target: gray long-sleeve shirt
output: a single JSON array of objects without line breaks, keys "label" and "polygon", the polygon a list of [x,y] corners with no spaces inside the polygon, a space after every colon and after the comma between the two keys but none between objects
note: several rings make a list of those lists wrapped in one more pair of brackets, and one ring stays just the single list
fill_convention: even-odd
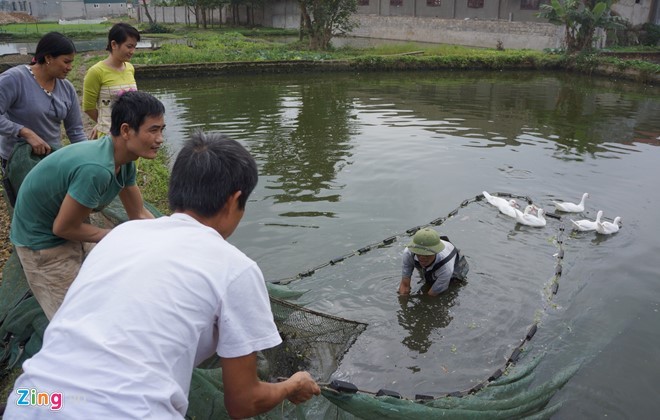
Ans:
[{"label": "gray long-sleeve shirt", "polygon": [[32,130],[51,146],[61,147],[61,124],[64,123],[67,135],[72,143],[87,140],[83,129],[82,118],[77,94],[71,82],[65,79],[57,79],[51,96],[46,94],[25,65],[19,65],[0,74],[0,157],[8,159],[18,139],[18,133],[21,128],[26,127]]}]

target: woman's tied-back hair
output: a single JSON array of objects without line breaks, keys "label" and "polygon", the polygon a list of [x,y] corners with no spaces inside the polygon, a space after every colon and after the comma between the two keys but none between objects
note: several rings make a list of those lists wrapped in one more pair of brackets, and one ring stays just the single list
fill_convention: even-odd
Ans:
[{"label": "woman's tied-back hair", "polygon": [[137,91],[128,91],[117,97],[112,106],[111,117],[111,125],[110,132],[114,137],[120,134],[121,125],[125,123],[137,132],[147,117],[157,117],[165,114],[165,110],[164,105],[155,97],[145,92]]},{"label": "woman's tied-back hair", "polygon": [[247,150],[238,142],[220,133],[205,133],[201,131],[195,131],[179,152],[173,167],[170,179],[168,196],[170,209],[178,212],[190,210],[203,217],[212,217],[222,210],[229,197],[237,191],[241,191],[238,202],[239,208],[244,209],[248,198],[258,181],[258,174],[256,162]]},{"label": "woman's tied-back hair", "polygon": [[38,42],[34,56],[32,60],[33,64],[38,63],[43,65],[46,61],[46,56],[49,55],[55,58],[61,55],[76,54],[76,49],[74,43],[69,38],[58,32],[49,32],[42,37]]},{"label": "woman's tied-back hair", "polygon": [[112,26],[108,33],[108,42],[106,48],[107,51],[112,52],[112,41],[114,41],[119,45],[123,44],[130,36],[136,39],[136,41],[140,41],[140,35],[137,29],[130,25],[125,23],[117,23]]}]

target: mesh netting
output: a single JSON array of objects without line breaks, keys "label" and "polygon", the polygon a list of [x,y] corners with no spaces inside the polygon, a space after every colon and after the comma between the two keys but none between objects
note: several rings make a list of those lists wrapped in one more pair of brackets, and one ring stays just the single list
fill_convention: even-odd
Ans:
[{"label": "mesh netting", "polygon": [[[320,381],[327,380],[336,369],[346,351],[368,325],[319,313],[277,298],[271,294],[270,302],[275,321],[283,341],[279,346],[261,352],[259,356],[259,376],[263,379],[275,381],[279,378],[287,377],[300,370],[305,370]],[[224,396],[218,357],[214,357],[202,364],[203,368],[194,369],[189,398],[190,404],[186,417],[190,419],[223,419],[228,418],[224,404]],[[286,401],[269,412],[254,418],[261,419],[272,419],[291,418],[304,419],[308,417],[317,418],[321,410],[334,410],[327,405],[319,408],[308,404],[296,406]],[[269,289],[277,293],[281,293],[281,286]]]},{"label": "mesh netting", "polygon": [[12,253],[3,268],[3,280],[0,286],[0,362],[5,366],[5,371],[13,368],[20,367],[21,363],[33,355],[41,348],[43,333],[49,322],[35,298],[31,296],[21,265],[16,253]]},{"label": "mesh netting", "polygon": [[278,299],[271,297],[271,306],[274,317],[283,342],[280,346],[262,352],[269,365],[269,377],[287,377],[300,370],[306,370],[314,377],[320,380],[327,380],[336,369],[341,358],[356,339],[366,328],[365,324],[324,314]]},{"label": "mesh netting", "polygon": [[560,403],[547,406],[554,393],[567,382],[578,369],[578,365],[569,366],[559,372],[550,380],[529,390],[528,387],[534,376],[534,369],[541,358],[536,358],[525,364],[519,364],[511,370],[510,374],[492,382],[476,394],[463,397],[448,396],[427,401],[414,401],[385,395],[377,396],[361,393],[343,393],[327,388],[322,389],[322,395],[340,408],[359,418],[410,419],[437,419],[441,418],[464,419],[548,419],[561,407]]},{"label": "mesh netting", "polygon": [[[281,284],[301,286],[315,292],[305,294],[306,305],[324,312],[337,311],[350,318],[368,321],[369,328],[348,351],[334,376],[343,380],[334,380],[323,389],[323,396],[337,408],[317,408],[314,414],[350,419],[355,418],[548,418],[559,409],[559,404],[548,405],[553,395],[579,369],[579,364],[568,367],[540,385],[533,386],[534,369],[542,358],[530,358],[530,342],[546,309],[553,306],[552,301],[557,292],[562,271],[564,226],[559,215],[549,213],[548,226],[542,229],[519,226],[511,219],[501,215],[479,196],[464,201],[448,215],[346,254],[282,280]],[[419,291],[408,298],[391,297],[399,279],[401,251],[414,233],[424,226],[440,226],[441,233],[448,233],[469,259],[471,270],[466,282],[453,282],[448,291],[435,298],[428,298]],[[532,201],[528,198],[500,193],[505,196]]]},{"label": "mesh netting", "polygon": [[[300,370],[308,371],[313,377],[320,381],[327,381],[336,369],[342,358],[352,344],[366,328],[366,324],[317,312],[281,299],[277,295],[298,296],[295,291],[285,292],[286,287],[268,284],[271,308],[278,331],[282,340],[281,345],[262,351],[259,355],[259,375],[262,379],[274,381],[290,376]],[[220,367],[220,358],[216,355],[203,362],[200,367],[204,369],[215,369]]]}]

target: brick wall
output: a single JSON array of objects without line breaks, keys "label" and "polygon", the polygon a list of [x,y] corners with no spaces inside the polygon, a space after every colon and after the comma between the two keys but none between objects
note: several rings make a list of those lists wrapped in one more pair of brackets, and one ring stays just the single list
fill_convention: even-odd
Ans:
[{"label": "brick wall", "polygon": [[500,40],[504,48],[520,48],[540,50],[547,48],[560,48],[563,31],[562,27],[546,23],[497,20],[485,20],[475,19],[465,20],[396,16],[354,15],[360,25],[350,33],[354,36],[400,40],[442,43],[494,48]]}]

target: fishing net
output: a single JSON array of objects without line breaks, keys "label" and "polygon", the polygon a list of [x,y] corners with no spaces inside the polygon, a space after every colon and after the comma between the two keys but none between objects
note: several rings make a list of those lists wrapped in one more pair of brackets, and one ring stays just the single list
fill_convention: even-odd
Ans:
[{"label": "fishing net", "polygon": [[283,345],[263,351],[263,355],[268,364],[271,378],[278,377],[287,377],[300,370],[307,370],[314,378],[327,379],[335,371],[344,354],[367,326],[366,324],[324,314],[278,299],[271,297],[271,307],[278,329],[283,340]]},{"label": "fishing net", "polygon": [[[559,215],[550,214],[546,228],[522,227],[486,203],[481,195],[465,201],[448,215],[337,257],[289,278],[281,279],[279,283],[315,291],[300,298],[306,306],[325,313],[339,313],[347,318],[363,320],[369,325],[344,356],[330,383],[322,389],[323,396],[336,407],[316,407],[315,414],[324,413],[325,418],[437,418],[548,418],[559,409],[559,404],[547,405],[553,395],[575,372],[580,365],[570,366],[542,384],[530,387],[534,378],[534,369],[542,358],[531,358],[529,354],[532,339],[547,310],[555,307],[553,299],[557,292],[562,271],[564,226]],[[413,293],[407,297],[394,297],[400,277],[401,253],[414,233],[422,227],[432,227],[452,239],[469,261],[470,271],[466,281],[453,281],[448,291],[435,298],[426,296],[424,285],[413,275]],[[530,198],[500,194],[530,203]]]},{"label": "fishing net", "polygon": [[488,386],[477,393],[462,397],[450,396],[429,400],[416,401],[385,395],[371,395],[363,393],[344,393],[328,388],[322,389],[322,395],[340,408],[358,418],[366,418],[404,419],[411,418],[438,419],[442,418],[465,419],[487,419],[550,418],[561,407],[560,403],[547,406],[554,393],[567,382],[578,369],[578,365],[569,366],[556,374],[552,379],[529,390],[528,385],[534,377],[534,369],[540,360],[539,357],[526,363],[521,363],[512,368],[508,375],[492,382]]},{"label": "fishing net", "polygon": [[[263,379],[273,381],[288,377],[301,370],[307,371],[314,377],[320,380],[327,380],[336,369],[343,356],[357,338],[367,328],[366,324],[317,312],[274,296],[279,294],[299,296],[293,292],[285,292],[283,287],[266,283],[269,291],[271,309],[282,343],[276,347],[262,351],[259,355],[259,376]],[[215,369],[220,367],[219,356],[214,356],[201,363],[200,367],[206,369]]]},{"label": "fishing net", "polygon": [[20,366],[22,362],[33,355],[41,348],[43,333],[49,322],[35,298],[31,296],[21,265],[16,253],[12,253],[3,269],[3,279],[0,290],[0,362],[6,365],[6,371]]},{"label": "fishing net", "polygon": [[[276,381],[280,378],[285,378],[300,370],[306,370],[314,377],[322,381],[327,380],[336,369],[346,351],[367,325],[362,323],[352,321],[319,313],[271,296],[270,300],[275,322],[284,342],[278,346],[261,352],[259,359],[259,376],[264,380]],[[224,405],[224,396],[221,378],[222,371],[218,363],[218,358],[214,357],[202,364],[204,368],[194,369],[189,399],[190,403],[186,418],[191,419],[222,419],[229,418]],[[311,415],[315,419],[318,415],[319,409],[309,405],[296,406],[286,401],[268,413],[254,417],[260,419],[272,419],[291,418],[304,419]]]}]

